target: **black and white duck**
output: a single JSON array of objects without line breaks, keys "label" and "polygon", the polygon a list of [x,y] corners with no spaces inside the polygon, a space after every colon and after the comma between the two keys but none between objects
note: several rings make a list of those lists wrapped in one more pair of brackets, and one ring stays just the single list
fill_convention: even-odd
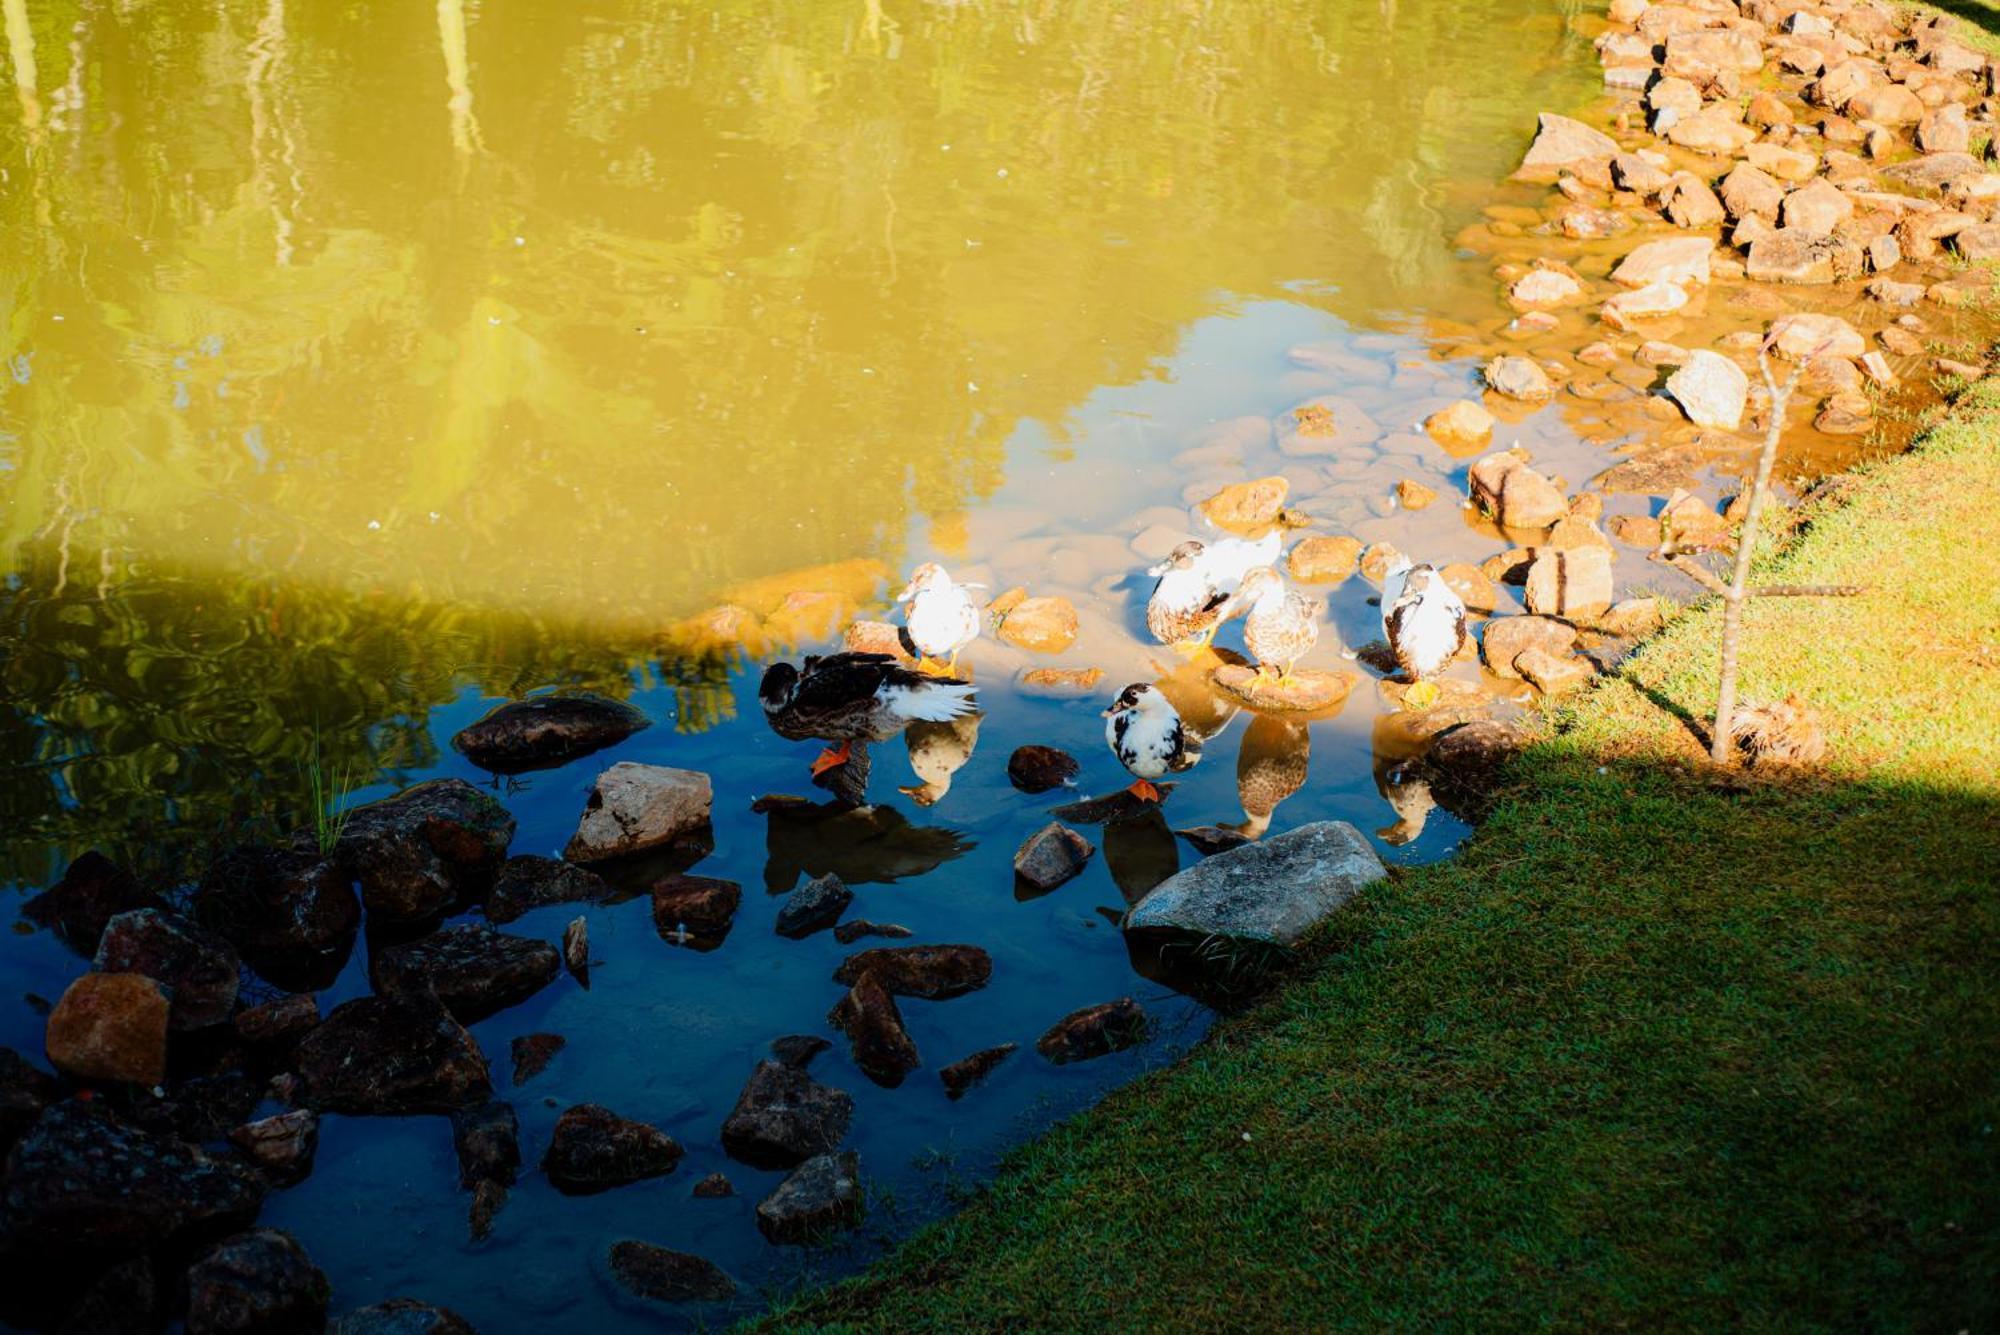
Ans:
[{"label": "black and white duck", "polygon": [[933,660],[943,663],[945,676],[956,674],[958,656],[980,633],[980,612],[968,590],[976,585],[955,583],[942,565],[932,562],[918,566],[895,601],[907,606],[903,638],[906,647],[918,658],[918,670],[929,671]]},{"label": "black and white duck", "polygon": [[1158,579],[1147,603],[1147,627],[1159,643],[1208,645],[1219,626],[1243,610],[1237,595],[1246,573],[1276,561],[1282,548],[1282,533],[1276,528],[1257,541],[1229,537],[1210,544],[1191,539],[1178,545],[1165,561],[1147,570]]},{"label": "black and white duck", "polygon": [[1461,599],[1430,564],[1413,564],[1403,557],[1384,576],[1381,604],[1384,635],[1397,662],[1413,683],[1404,699],[1416,709],[1428,708],[1442,694],[1432,678],[1442,673],[1467,642],[1466,609]]},{"label": "black and white duck", "polygon": [[815,775],[847,762],[854,742],[886,741],[914,722],[947,722],[975,711],[975,687],[959,679],[926,675],[900,665],[891,654],[844,652],[822,657],[806,657],[801,668],[783,661],[772,664],[762,678],[758,694],[768,723],[780,736],[793,740],[819,739],[837,744],[815,760],[812,768]]},{"label": "black and white duck", "polygon": [[1190,770],[1201,757],[1200,742],[1189,735],[1179,715],[1163,693],[1148,683],[1135,683],[1126,687],[1105,713],[1107,745],[1136,781],[1126,790],[1143,801],[1158,803],[1163,797],[1155,782],[1168,774]]}]

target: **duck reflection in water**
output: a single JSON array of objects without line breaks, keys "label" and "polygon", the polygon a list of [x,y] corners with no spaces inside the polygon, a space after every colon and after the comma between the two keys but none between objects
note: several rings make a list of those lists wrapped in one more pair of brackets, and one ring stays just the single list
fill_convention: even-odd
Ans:
[{"label": "duck reflection in water", "polygon": [[770,894],[785,893],[801,879],[833,873],[849,885],[891,882],[925,873],[965,854],[977,845],[957,830],[941,825],[913,825],[905,815],[887,806],[856,806],[840,800],[819,803],[797,796],[772,796],[759,799],[752,809],[767,818],[765,884]]},{"label": "duck reflection in water", "polygon": [[1255,715],[1246,729],[1238,752],[1237,773],[1238,795],[1246,818],[1240,823],[1224,826],[1250,840],[1259,839],[1269,828],[1276,807],[1303,787],[1310,766],[1311,740],[1307,722],[1270,715]]},{"label": "duck reflection in water", "polygon": [[975,748],[982,714],[975,712],[947,721],[920,721],[911,724],[903,733],[912,769],[921,783],[901,786],[900,791],[921,807],[933,806],[948,793],[953,777],[969,760]]},{"label": "duck reflection in water", "polygon": [[1424,743],[1402,726],[1401,715],[1389,715],[1377,720],[1373,740],[1373,775],[1378,792],[1389,804],[1398,820],[1377,830],[1376,836],[1391,846],[1405,846],[1420,837],[1436,804],[1420,763]]},{"label": "duck reflection in water", "polygon": [[1179,847],[1162,810],[1156,805],[1149,805],[1132,816],[1107,823],[1102,830],[1101,849],[1107,867],[1127,906],[1135,905],[1149,892],[1179,870]]}]

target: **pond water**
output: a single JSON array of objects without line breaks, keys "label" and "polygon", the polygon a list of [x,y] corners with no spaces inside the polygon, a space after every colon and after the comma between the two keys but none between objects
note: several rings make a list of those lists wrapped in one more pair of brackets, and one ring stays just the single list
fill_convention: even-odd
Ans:
[{"label": "pond water", "polygon": [[[1160,821],[1110,829],[1085,875],[1040,899],[1016,896],[1011,853],[1067,793],[1029,799],[1006,782],[1008,753],[1030,741],[1072,750],[1089,793],[1126,781],[1102,744],[1099,710],[1116,688],[1181,666],[1143,634],[1149,544],[1223,483],[1281,471],[1314,531],[1387,541],[1434,562],[1483,560],[1506,542],[1457,507],[1467,469],[1414,425],[1475,388],[1477,358],[1454,341],[1499,328],[1490,264],[1455,240],[1496,199],[1541,109],[1585,102],[1598,78],[1576,5],[1495,0],[1258,3],[594,3],[331,6],[1,0],[14,96],[0,139],[0,879],[26,895],[95,847],[165,887],[189,883],[214,848],[312,827],[314,757],[362,802],[436,775],[493,783],[446,744],[494,702],[557,686],[627,697],[656,724],[612,750],[494,788],[518,823],[514,853],[559,853],[598,771],[619,759],[705,770],[715,779],[714,852],[695,869],[747,887],[733,933],[711,954],[662,942],[644,898],[588,909],[596,968],[474,1026],[534,1162],[561,1107],[592,1101],[669,1130],[689,1151],[675,1174],[589,1198],[563,1198],[528,1171],[486,1242],[471,1241],[446,1121],[327,1118],[315,1174],[265,1207],[331,1275],[337,1311],[402,1294],[449,1305],[483,1328],[652,1326],[673,1315],[619,1296],[604,1249],[625,1237],[703,1253],[760,1297],[842,1272],[948,1204],[1010,1145],[1200,1036],[1207,1012],[1137,969],[1115,925],[1122,908],[1193,855]],[[813,1072],[850,1092],[872,1210],[855,1240],[822,1252],[766,1246],[751,1211],[780,1176],[728,1161],[716,1133],[751,1067],[776,1035],[826,1032],[842,945],[772,933],[778,893],[830,869],[857,889],[854,914],[993,952],[993,984],[968,998],[903,1006],[926,1067],[895,1091],[871,1085],[837,1044]],[[900,744],[877,748],[871,811],[817,820],[751,810],[758,795],[805,792],[810,748],[778,740],[758,717],[754,681],[769,655],[827,644],[851,615],[881,615],[896,572],[935,557],[965,578],[1073,600],[1079,640],[1055,658],[981,641],[968,656],[985,706],[972,755],[920,803]],[[1415,745],[1368,672],[1342,654],[1377,636],[1373,589],[1358,577],[1328,589],[1331,627],[1311,661],[1361,678],[1343,710],[1307,725],[1207,708],[1208,758],[1170,798],[1173,825],[1353,820],[1392,862],[1443,856],[1465,829],[1383,777]],[[1031,1040],[1069,1009],[1132,994],[1156,1021],[1142,1049],[1059,1069],[1024,1051],[958,1104],[930,1073],[983,1046]],[[40,1011],[86,964],[27,923],[0,956],[0,1041],[40,1059]],[[1603,467],[1604,425],[1584,403],[1504,428],[1573,483]],[[511,1089],[508,1040],[542,1030],[569,1040],[548,1071]],[[1067,699],[1018,684],[1036,666],[1104,669],[1098,689]],[[1294,406],[1331,395],[1343,433],[1327,441],[1290,431]],[[703,641],[704,613],[725,604],[753,614],[747,647]],[[365,941],[321,1006],[368,991]],[[506,929],[554,940],[568,907],[540,910]],[[1409,477],[1445,498],[1414,512],[1387,499]],[[711,1169],[735,1180],[733,1200],[689,1198]]]}]

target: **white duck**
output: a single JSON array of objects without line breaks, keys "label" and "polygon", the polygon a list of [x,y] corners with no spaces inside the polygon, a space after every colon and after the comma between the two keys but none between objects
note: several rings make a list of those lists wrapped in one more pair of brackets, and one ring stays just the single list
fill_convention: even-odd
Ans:
[{"label": "white duck", "polygon": [[1385,574],[1381,603],[1384,635],[1399,665],[1414,683],[1404,698],[1417,709],[1428,708],[1442,694],[1431,678],[1441,673],[1465,645],[1467,634],[1465,604],[1430,564],[1413,564],[1403,557]]},{"label": "white duck", "polygon": [[1143,801],[1158,803],[1163,796],[1154,782],[1168,774],[1190,769],[1201,758],[1200,743],[1188,734],[1179,715],[1165,695],[1151,684],[1137,683],[1127,686],[1105,712],[1107,745],[1136,780],[1127,790]]},{"label": "white duck", "polygon": [[1244,611],[1245,604],[1237,597],[1246,573],[1276,562],[1282,548],[1282,532],[1275,528],[1261,539],[1223,538],[1211,544],[1192,539],[1177,546],[1165,562],[1151,567],[1147,573],[1159,578],[1147,606],[1148,628],[1160,643],[1175,644],[1191,641],[1206,647],[1221,624]]},{"label": "white duck", "polygon": [[955,674],[958,656],[980,633],[979,609],[967,590],[977,585],[955,583],[941,565],[933,562],[918,566],[895,601],[907,604],[905,638],[919,659],[918,669],[930,672],[932,659],[943,661],[945,675]]}]

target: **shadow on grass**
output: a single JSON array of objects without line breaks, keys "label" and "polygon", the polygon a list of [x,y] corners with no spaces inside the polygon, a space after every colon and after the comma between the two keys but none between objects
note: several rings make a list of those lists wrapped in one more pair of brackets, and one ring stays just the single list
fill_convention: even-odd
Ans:
[{"label": "shadow on grass", "polygon": [[1930,7],[1946,12],[1959,19],[1992,34],[2000,35],[2000,10],[1982,0],[1926,0]]}]

